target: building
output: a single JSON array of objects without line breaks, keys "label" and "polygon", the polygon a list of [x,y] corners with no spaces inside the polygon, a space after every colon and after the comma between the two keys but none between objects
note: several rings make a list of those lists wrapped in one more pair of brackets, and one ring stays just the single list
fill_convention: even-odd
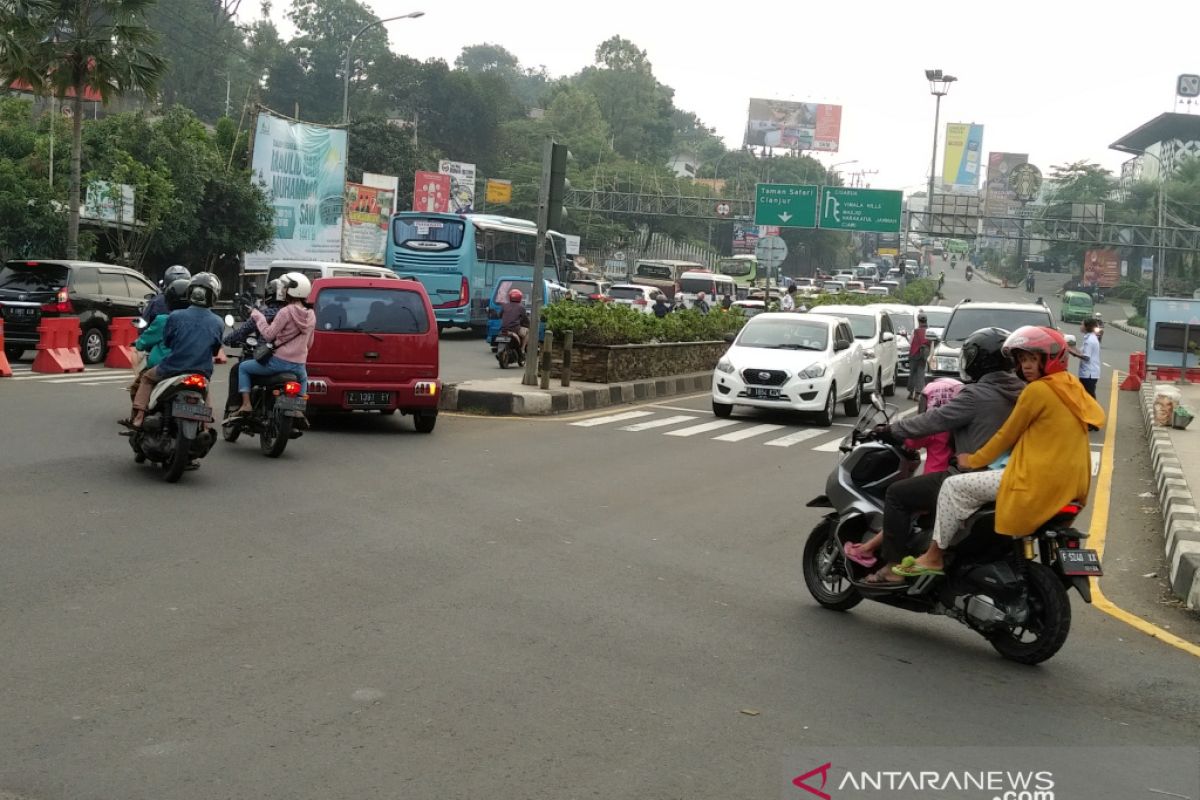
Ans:
[{"label": "building", "polygon": [[1124,194],[1132,184],[1141,181],[1158,182],[1163,172],[1168,176],[1184,161],[1189,158],[1200,157],[1200,115],[1185,114],[1170,112],[1162,114],[1129,133],[1109,146],[1113,149],[1136,156],[1122,165],[1119,192]]}]

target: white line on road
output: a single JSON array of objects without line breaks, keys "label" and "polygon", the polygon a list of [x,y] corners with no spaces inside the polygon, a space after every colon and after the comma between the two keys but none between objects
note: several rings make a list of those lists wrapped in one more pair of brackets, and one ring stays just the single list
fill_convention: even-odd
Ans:
[{"label": "white line on road", "polygon": [[1101,465],[1101,452],[1092,449],[1091,454],[1091,471],[1092,477],[1097,476]]},{"label": "white line on road", "polygon": [[821,435],[827,431],[821,429],[805,429],[792,434],[763,443],[767,446],[788,447],[796,444]]},{"label": "white line on road", "polygon": [[668,432],[664,435],[678,437],[689,437],[730,426],[739,424],[739,422],[732,420],[718,420],[674,431]]},{"label": "white line on road", "polygon": [[112,375],[92,375],[61,378],[49,380],[44,382],[51,384],[64,384],[81,383],[90,381],[94,381],[113,383],[132,380],[133,374],[114,374]]},{"label": "white line on road", "polygon": [[570,424],[574,426],[583,427],[590,427],[623,421],[630,420],[652,415],[654,412],[646,411],[631,411],[618,414],[594,418]]},{"label": "white line on road", "polygon": [[668,405],[657,404],[653,404],[654,408],[665,410],[678,411],[693,413],[694,414],[699,412],[700,410],[692,408],[677,407]]},{"label": "white line on road", "polygon": [[41,380],[43,381],[55,379],[60,379],[66,375],[81,376],[85,374],[94,374],[90,371],[82,371],[84,372],[70,373],[40,373],[28,374],[13,377],[8,380],[17,381]]},{"label": "white line on road", "polygon": [[653,420],[622,427],[620,430],[634,432],[638,432],[694,420],[697,417],[689,415],[679,415],[675,416]]},{"label": "white line on road", "polygon": [[842,442],[845,437],[841,437],[812,448],[813,451],[824,452],[837,452]]},{"label": "white line on road", "polygon": [[784,425],[770,424],[760,424],[729,433],[724,435],[713,437],[714,441],[737,442],[764,434],[783,429]]}]

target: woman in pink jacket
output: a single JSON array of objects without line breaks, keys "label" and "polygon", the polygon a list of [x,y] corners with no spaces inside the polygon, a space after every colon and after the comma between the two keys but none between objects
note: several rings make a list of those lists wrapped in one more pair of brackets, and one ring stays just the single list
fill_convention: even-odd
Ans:
[{"label": "woman in pink jacket", "polygon": [[238,371],[238,388],[241,395],[241,406],[234,415],[246,415],[252,412],[250,393],[253,376],[263,377],[286,372],[297,374],[301,384],[301,395],[306,394],[308,385],[306,363],[315,328],[315,313],[304,304],[311,293],[311,281],[301,273],[293,272],[281,276],[278,299],[285,303],[269,325],[261,312],[255,309],[250,312],[262,337],[274,343],[275,349],[271,358],[265,365],[254,359],[240,364]]}]

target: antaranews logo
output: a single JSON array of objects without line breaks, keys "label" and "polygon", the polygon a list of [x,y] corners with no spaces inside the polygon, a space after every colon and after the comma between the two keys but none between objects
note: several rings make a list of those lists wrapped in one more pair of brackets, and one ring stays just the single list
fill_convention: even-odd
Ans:
[{"label": "antaranews logo", "polygon": [[984,793],[982,800],[1055,800],[1055,782],[1053,773],[1049,771],[966,770],[962,771],[904,770],[846,771],[836,785],[828,790],[833,762],[829,761],[793,779],[791,784],[807,793],[804,797],[815,797],[821,800],[834,800],[833,791],[846,800],[896,792],[920,792],[926,797],[936,797],[938,793],[946,793],[947,800],[964,797],[961,793],[975,791]]},{"label": "antaranews logo", "polygon": [[[832,800],[831,796],[824,792],[828,779],[828,773],[832,766],[832,762],[828,762],[821,766],[795,778],[792,783],[798,787],[811,794],[824,800]],[[820,774],[820,788],[818,789],[809,785],[807,781]]]}]

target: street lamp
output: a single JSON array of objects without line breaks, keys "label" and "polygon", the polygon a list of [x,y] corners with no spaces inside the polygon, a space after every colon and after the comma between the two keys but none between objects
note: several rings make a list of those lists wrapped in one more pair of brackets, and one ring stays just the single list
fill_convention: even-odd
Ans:
[{"label": "street lamp", "polygon": [[935,70],[925,70],[925,76],[929,82],[931,94],[936,97],[935,114],[935,120],[933,132],[933,145],[928,186],[927,209],[927,227],[926,236],[932,236],[934,186],[936,169],[936,162],[940,117],[940,102],[942,97],[948,94],[950,84],[958,80],[953,76],[944,74],[939,68]]},{"label": "street lamp", "polygon": [[1155,295],[1162,295],[1162,283],[1165,276],[1165,232],[1163,228],[1165,221],[1164,197],[1165,193],[1166,169],[1161,158],[1155,154],[1144,150],[1138,150],[1124,146],[1114,145],[1111,149],[1140,156],[1148,156],[1155,159],[1158,163],[1157,210],[1157,229],[1156,233],[1159,243],[1158,254],[1153,275],[1152,290]]},{"label": "street lamp", "polygon": [[827,172],[827,182],[832,185],[834,176],[837,174],[836,169],[841,166],[860,163],[857,160],[847,160],[849,161],[838,162],[830,166]]},{"label": "street lamp", "polygon": [[347,47],[344,70],[343,119],[343,124],[349,124],[349,82],[351,63],[351,56],[354,45],[364,32],[374,27],[392,21],[403,19],[414,19],[424,16],[424,11],[416,11],[408,14],[375,20],[363,26],[353,35]]}]

